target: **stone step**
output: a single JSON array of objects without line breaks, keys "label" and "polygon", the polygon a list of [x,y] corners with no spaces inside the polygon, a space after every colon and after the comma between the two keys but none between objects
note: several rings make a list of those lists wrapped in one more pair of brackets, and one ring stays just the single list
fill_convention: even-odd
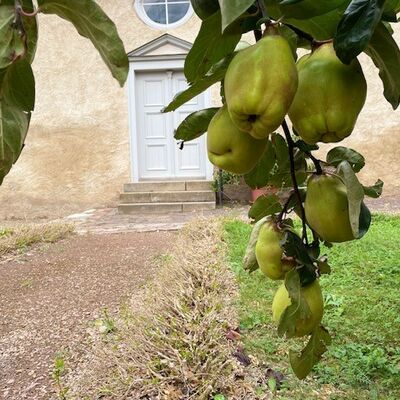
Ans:
[{"label": "stone step", "polygon": [[142,203],[120,204],[118,207],[118,212],[121,214],[141,214],[146,213],[153,214],[162,213],[187,212],[207,210],[212,210],[216,208],[215,201],[211,202],[194,202],[172,203]]},{"label": "stone step", "polygon": [[184,191],[204,191],[211,190],[211,186],[212,182],[205,180],[200,180],[196,181],[159,181],[131,183],[125,184],[123,189],[125,193],[138,192],[161,192]]},{"label": "stone step", "polygon": [[186,202],[210,202],[215,201],[215,192],[211,191],[170,191],[166,192],[136,192],[120,193],[120,201],[122,204],[135,203],[173,203],[177,202],[181,203]]}]

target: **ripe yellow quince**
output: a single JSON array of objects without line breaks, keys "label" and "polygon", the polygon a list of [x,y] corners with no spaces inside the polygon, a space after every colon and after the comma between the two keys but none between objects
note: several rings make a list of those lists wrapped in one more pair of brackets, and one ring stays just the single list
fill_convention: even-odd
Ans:
[{"label": "ripe yellow quince", "polygon": [[338,176],[324,174],[320,175],[313,174],[309,179],[307,183],[307,191],[304,205],[307,222],[314,231],[324,240],[330,242],[342,242],[355,239],[350,223],[348,199],[346,186]]},{"label": "ripe yellow quince", "polygon": [[285,38],[280,35],[278,29],[270,26],[263,38],[254,45],[241,51],[234,57],[229,66],[224,81],[225,96],[230,114],[233,121],[238,128],[247,132],[255,138],[260,139],[265,138],[277,129],[282,122],[291,104],[296,92],[298,80],[295,62],[290,46]]},{"label": "ripe yellow quince", "polygon": [[[314,328],[320,324],[323,316],[323,299],[321,289],[318,280],[315,280],[314,282],[305,287],[301,288],[301,291],[309,307],[311,314],[309,318],[298,320],[295,327],[295,336],[300,337],[310,334],[314,329]],[[291,300],[288,292],[284,284],[282,284],[277,291],[273,300],[272,309],[273,316],[272,317],[274,322],[279,323],[281,317],[287,307],[291,305]]]},{"label": "ripe yellow quince", "polygon": [[211,163],[224,170],[237,174],[244,174],[252,170],[262,156],[266,148],[267,140],[259,140],[255,139],[246,133],[238,129],[231,119],[226,106],[223,106],[215,115],[212,119],[208,128],[207,141],[208,156]]},{"label": "ripe yellow quince", "polygon": [[301,58],[297,64],[299,83],[297,92],[289,111],[289,116],[295,129],[304,141],[310,144],[320,142],[331,143],[340,141],[352,133],[357,119],[366,99],[367,84],[360,64],[356,58],[348,65],[343,64],[336,55],[332,42],[321,45],[310,54]]}]

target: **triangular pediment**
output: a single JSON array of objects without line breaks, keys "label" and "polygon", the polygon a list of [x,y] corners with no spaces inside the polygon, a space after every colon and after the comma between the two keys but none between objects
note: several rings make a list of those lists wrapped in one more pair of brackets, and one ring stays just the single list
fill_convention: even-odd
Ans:
[{"label": "triangular pediment", "polygon": [[187,54],[191,48],[192,44],[182,39],[176,37],[169,34],[165,34],[151,41],[128,53],[129,58],[142,57],[147,57],[169,55],[178,55]]}]

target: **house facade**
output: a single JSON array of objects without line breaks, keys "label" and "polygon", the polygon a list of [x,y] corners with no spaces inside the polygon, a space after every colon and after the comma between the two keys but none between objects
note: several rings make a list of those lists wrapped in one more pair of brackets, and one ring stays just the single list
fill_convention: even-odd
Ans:
[{"label": "house facade", "polygon": [[[40,34],[36,59],[33,66],[37,84],[37,102],[26,144],[20,158],[0,188],[0,214],[1,218],[48,217],[64,215],[89,208],[115,206],[119,203],[120,193],[126,184],[137,183],[183,181],[206,181],[212,179],[213,169],[207,159],[204,137],[189,143],[181,151],[173,136],[173,131],[185,117],[195,110],[219,104],[218,87],[213,88],[189,102],[174,113],[163,114],[159,111],[171,100],[176,93],[186,87],[183,71],[184,59],[200,28],[200,21],[193,12],[189,0],[170,1],[158,0],[97,0],[116,24],[130,58],[130,73],[126,86],[121,89],[113,79],[90,42],[77,34],[69,23],[53,16],[40,15]],[[376,69],[367,57],[361,56],[362,64],[369,83],[367,103],[354,134],[342,143],[360,151],[366,156],[367,166],[362,174],[363,182],[371,185],[378,177],[386,182],[386,195],[394,195],[400,192],[398,177],[400,170],[397,160],[400,138],[400,120],[398,111],[393,111],[382,95],[383,88]],[[396,29],[395,38],[400,43],[400,30]]]}]

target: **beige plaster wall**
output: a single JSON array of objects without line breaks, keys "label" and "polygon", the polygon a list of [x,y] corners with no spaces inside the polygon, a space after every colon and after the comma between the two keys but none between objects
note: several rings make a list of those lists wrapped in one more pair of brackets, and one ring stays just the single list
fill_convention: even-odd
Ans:
[{"label": "beige plaster wall", "polygon": [[[119,87],[88,40],[79,36],[70,24],[56,17],[40,15],[40,36],[34,68],[37,87],[37,101],[30,131],[22,155],[0,188],[0,218],[11,218],[52,217],[90,208],[116,205],[121,186],[130,180],[130,167],[127,89]],[[399,111],[393,112],[381,96],[382,88],[376,70],[370,62],[363,58],[364,67],[370,81],[367,105],[362,114],[356,132],[344,143],[361,151],[366,155],[368,166],[363,176],[368,183],[379,177],[386,181],[388,193],[398,193],[400,189],[397,177],[400,172],[396,157],[399,157],[400,128]],[[136,15],[132,0],[97,0],[115,22],[128,52],[158,37],[166,32],[189,41],[194,41],[199,27],[199,20],[194,16],[184,25],[174,30],[162,31],[147,27]],[[396,40],[400,43],[400,29],[396,33]],[[389,169],[384,166],[391,159],[393,163]],[[214,89],[214,96],[216,103],[218,90]]]}]

